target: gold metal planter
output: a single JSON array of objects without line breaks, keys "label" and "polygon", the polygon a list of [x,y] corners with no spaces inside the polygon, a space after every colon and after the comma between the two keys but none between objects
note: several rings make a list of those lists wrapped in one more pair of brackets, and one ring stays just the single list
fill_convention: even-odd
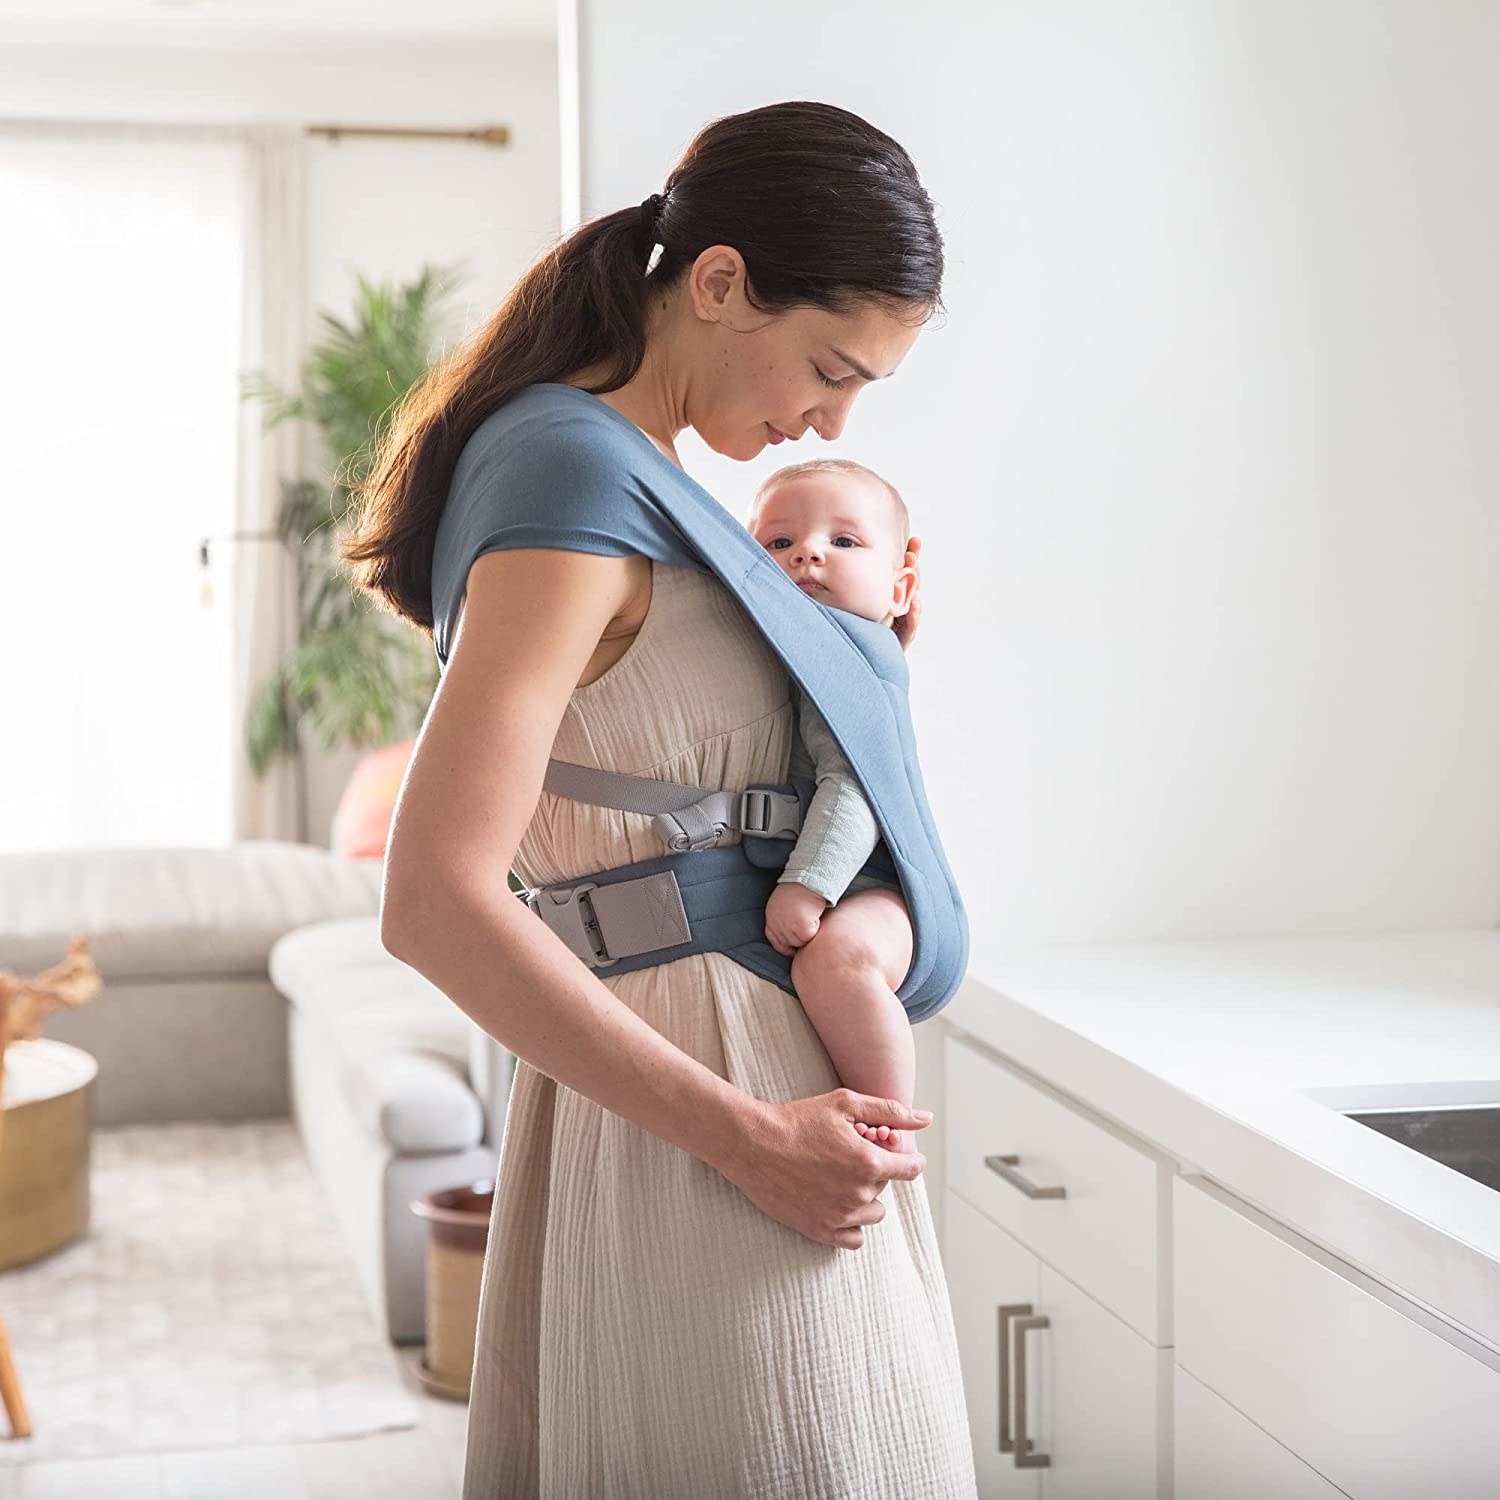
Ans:
[{"label": "gold metal planter", "polygon": [[33,1261],[81,1236],[88,1227],[90,1209],[89,1160],[96,1060],[88,1053],[67,1043],[44,1039],[12,1042],[6,1053],[3,1082],[4,1122],[0,1146],[0,1272]]}]

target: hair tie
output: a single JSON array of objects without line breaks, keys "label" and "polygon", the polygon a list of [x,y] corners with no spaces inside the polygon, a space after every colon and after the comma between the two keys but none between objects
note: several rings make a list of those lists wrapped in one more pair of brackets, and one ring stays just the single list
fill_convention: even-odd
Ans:
[{"label": "hair tie", "polygon": [[662,194],[653,193],[640,204],[640,228],[648,234],[654,236],[657,220],[667,200]]}]

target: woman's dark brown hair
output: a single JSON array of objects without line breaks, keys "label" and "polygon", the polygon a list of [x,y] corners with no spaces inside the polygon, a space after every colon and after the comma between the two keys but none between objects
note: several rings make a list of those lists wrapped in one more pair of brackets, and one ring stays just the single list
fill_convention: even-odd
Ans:
[{"label": "woman's dark brown hair", "polygon": [[[355,503],[356,524],[339,549],[359,589],[431,634],[431,572],[436,533],[459,454],[480,423],[520,389],[603,366],[608,374],[588,389],[597,395],[623,387],[643,364],[647,300],[681,279],[706,247],[724,243],[737,249],[746,263],[746,297],[758,310],[775,313],[806,305],[844,314],[873,303],[902,316],[914,309],[923,320],[941,307],[942,243],[931,203],[904,148],[854,113],[822,103],[793,100],[718,119],[700,131],[666,181],[654,228],[638,204],[584,223],[530,268],[485,327],[411,388],[396,410]],[[662,253],[646,274],[657,242]]]}]

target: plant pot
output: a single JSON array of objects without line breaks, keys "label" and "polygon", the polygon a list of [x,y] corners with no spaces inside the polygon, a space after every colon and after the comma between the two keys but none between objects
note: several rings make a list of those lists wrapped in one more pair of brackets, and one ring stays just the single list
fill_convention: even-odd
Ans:
[{"label": "plant pot", "polygon": [[427,1340],[424,1357],[417,1374],[425,1387],[436,1394],[459,1400],[468,1399],[473,1361],[480,1286],[493,1197],[493,1179],[425,1194],[410,1205],[413,1212],[428,1222],[425,1311]]},{"label": "plant pot", "polygon": [[0,1145],[0,1272],[31,1262],[77,1239],[88,1227],[90,1211],[90,1131],[97,1062],[85,1051],[53,1039],[14,1041],[6,1052],[3,1088],[4,1115]]}]

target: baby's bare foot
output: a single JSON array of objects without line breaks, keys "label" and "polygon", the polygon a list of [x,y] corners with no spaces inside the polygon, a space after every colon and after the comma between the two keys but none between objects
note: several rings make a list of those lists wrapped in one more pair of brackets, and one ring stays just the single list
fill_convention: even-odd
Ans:
[{"label": "baby's bare foot", "polygon": [[855,1128],[871,1143],[896,1152],[911,1153],[914,1149],[911,1131],[896,1130],[884,1125],[872,1126],[864,1122],[856,1122]]}]

